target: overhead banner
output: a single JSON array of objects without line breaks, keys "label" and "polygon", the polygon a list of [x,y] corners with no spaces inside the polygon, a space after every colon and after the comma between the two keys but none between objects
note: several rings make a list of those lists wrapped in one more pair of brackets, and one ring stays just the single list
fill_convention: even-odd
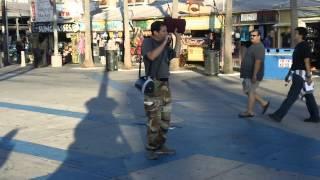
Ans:
[{"label": "overhead banner", "polygon": [[[53,26],[51,22],[42,22],[38,23],[32,23],[32,32],[37,33],[49,33],[53,32]],[[77,32],[81,29],[80,28],[79,24],[75,23],[61,23],[63,24],[58,23],[57,29],[58,27],[58,32],[67,32],[71,33],[72,32]]]},{"label": "overhead banner", "polygon": [[33,6],[35,12],[33,13],[35,14],[34,21],[37,22],[49,22],[53,20],[53,5],[51,0],[35,0],[34,3],[31,3],[31,7],[33,4],[34,8]]},{"label": "overhead banner", "polygon": [[[57,12],[58,22],[63,22],[68,20],[77,19],[81,18],[81,16],[84,12],[83,11],[83,5],[82,0],[67,0],[63,2],[57,2],[56,5]],[[31,3],[31,9],[30,7],[32,19],[33,22],[52,22],[53,20],[53,0],[33,0]]]}]

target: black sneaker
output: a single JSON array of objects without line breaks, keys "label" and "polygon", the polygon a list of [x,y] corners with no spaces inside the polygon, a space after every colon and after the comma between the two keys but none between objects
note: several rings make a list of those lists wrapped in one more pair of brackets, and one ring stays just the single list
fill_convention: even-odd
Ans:
[{"label": "black sneaker", "polygon": [[305,122],[311,122],[316,123],[320,122],[320,120],[318,119],[314,119],[308,118],[303,121]]},{"label": "black sneaker", "polygon": [[149,150],[147,152],[147,159],[150,160],[156,160],[160,157],[158,155],[155,151]]},{"label": "black sneaker", "polygon": [[177,152],[173,149],[171,149],[165,146],[162,146],[161,148],[155,151],[156,154],[161,155],[173,155]]},{"label": "black sneaker", "polygon": [[275,122],[279,122],[277,123],[281,122],[281,118],[280,118],[274,114],[270,114],[268,115],[271,120]]}]

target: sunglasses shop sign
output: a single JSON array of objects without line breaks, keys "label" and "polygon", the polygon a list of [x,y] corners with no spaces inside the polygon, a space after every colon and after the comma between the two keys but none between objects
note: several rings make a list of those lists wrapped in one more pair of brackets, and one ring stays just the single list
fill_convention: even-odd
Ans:
[{"label": "sunglasses shop sign", "polygon": [[[48,23],[33,23],[32,26],[32,32],[37,33],[49,33],[53,32],[53,24],[50,22],[46,22]],[[80,25],[76,23],[58,23],[57,28],[59,33],[60,32],[78,32],[80,29]]]},{"label": "sunglasses shop sign", "polygon": [[248,13],[244,14],[241,14],[240,20],[241,18],[241,22],[244,22],[257,21],[258,16],[257,13]]}]

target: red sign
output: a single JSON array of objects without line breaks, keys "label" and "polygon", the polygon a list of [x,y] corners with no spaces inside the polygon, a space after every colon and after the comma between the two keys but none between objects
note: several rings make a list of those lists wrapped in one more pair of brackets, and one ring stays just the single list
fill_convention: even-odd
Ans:
[{"label": "red sign", "polygon": [[205,0],[187,0],[187,4],[202,4],[204,1]]},{"label": "red sign", "polygon": [[36,11],[35,13],[36,9],[35,7],[35,3],[33,0],[31,3],[31,13],[32,21],[35,21]]}]

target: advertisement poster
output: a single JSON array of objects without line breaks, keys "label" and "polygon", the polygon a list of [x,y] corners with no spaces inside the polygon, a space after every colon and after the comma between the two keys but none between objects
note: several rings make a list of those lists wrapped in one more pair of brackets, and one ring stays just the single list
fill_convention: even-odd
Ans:
[{"label": "advertisement poster", "polygon": [[35,22],[48,22],[52,21],[53,17],[53,5],[51,0],[35,0],[35,19],[34,17]]}]

